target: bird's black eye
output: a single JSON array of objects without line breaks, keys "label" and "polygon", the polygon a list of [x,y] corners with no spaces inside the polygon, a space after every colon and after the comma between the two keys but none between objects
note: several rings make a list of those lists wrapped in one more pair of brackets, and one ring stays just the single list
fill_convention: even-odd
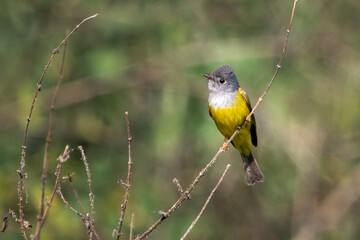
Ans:
[{"label": "bird's black eye", "polygon": [[222,84],[225,83],[225,80],[221,78],[219,82]]}]

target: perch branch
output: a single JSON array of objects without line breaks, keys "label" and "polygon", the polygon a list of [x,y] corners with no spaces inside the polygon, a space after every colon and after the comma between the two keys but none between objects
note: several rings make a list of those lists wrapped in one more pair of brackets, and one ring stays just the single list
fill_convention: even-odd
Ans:
[{"label": "perch branch", "polygon": [[211,199],[213,195],[216,191],[221,183],[231,165],[229,164],[228,164],[225,169],[222,175],[218,181],[215,187],[214,187],[206,201],[201,210],[195,219],[185,233],[181,238],[180,240],[184,240],[193,228],[201,216]]}]

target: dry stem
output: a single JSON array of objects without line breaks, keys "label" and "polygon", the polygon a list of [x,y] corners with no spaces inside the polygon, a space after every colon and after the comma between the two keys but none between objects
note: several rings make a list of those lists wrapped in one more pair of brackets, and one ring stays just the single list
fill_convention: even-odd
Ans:
[{"label": "dry stem", "polygon": [[225,169],[222,175],[217,183],[211,192],[209,196],[206,201],[201,210],[195,219],[185,233],[181,238],[180,240],[184,240],[193,228],[201,216],[211,199],[213,195],[216,191],[221,183],[231,165],[229,164],[228,164]]},{"label": "dry stem", "polygon": [[88,20],[94,18],[98,16],[98,14],[96,14],[87,18],[86,18],[79,23],[65,38],[59,45],[58,47],[53,50],[49,60],[45,67],[43,72],[38,83],[37,84],[37,88],[31,105],[26,124],[23,137],[22,145],[20,166],[20,170],[17,171],[20,177],[18,184],[19,213],[19,217],[20,229],[24,239],[26,240],[28,239],[25,230],[24,221],[23,204],[23,200],[24,178],[26,177],[25,168],[25,159],[27,143],[27,135],[33,111],[37,97],[41,89],[42,82],[46,72],[49,67],[51,62],[54,57],[59,51],[60,48],[76,30],[78,30],[81,25]]},{"label": "dry stem", "polygon": [[52,101],[51,106],[49,121],[48,133],[47,135],[44,153],[43,168],[41,180],[41,195],[40,206],[38,216],[38,224],[40,222],[44,212],[44,203],[45,189],[47,174],[48,165],[49,157],[49,150],[52,137],[53,126],[54,120],[55,105],[56,105],[57,96],[63,77],[63,72],[65,59],[66,49],[66,44],[65,42],[64,47],[63,56],[57,83],[56,87]]},{"label": "dry stem", "polygon": [[79,146],[77,147],[81,153],[83,162],[84,162],[85,167],[88,179],[89,190],[90,208],[90,220],[89,218],[90,224],[90,229],[89,238],[92,239],[92,233],[94,233],[95,237],[99,240],[100,238],[95,229],[94,224],[94,195],[92,191],[91,179],[91,175],[89,167],[86,156],[84,150],[82,146]]},{"label": "dry stem", "polygon": [[61,189],[61,185],[59,184],[57,192],[60,196],[65,205],[71,209],[74,212],[81,218],[85,226],[88,231],[91,231],[90,222],[89,223],[89,218],[86,213],[86,212],[82,207],[83,213],[81,213],[74,208],[69,203],[65,198],[63,194]]},{"label": "dry stem", "polygon": [[127,127],[128,141],[128,170],[126,184],[122,184],[125,186],[125,190],[124,201],[122,205],[121,206],[122,209],[121,214],[118,225],[118,228],[116,234],[116,240],[119,240],[121,235],[121,230],[125,213],[127,203],[129,195],[130,189],[130,181],[131,173],[132,161],[131,146],[131,142],[132,138],[130,132],[130,128],[128,116],[128,112],[125,112],[126,123]]},{"label": "dry stem", "polygon": [[129,240],[133,240],[133,235],[134,221],[135,214],[133,212],[132,215],[130,226],[130,233]]},{"label": "dry stem", "polygon": [[180,183],[178,179],[176,178],[174,178],[173,181],[174,184],[176,185],[179,192],[181,194],[184,192]]},{"label": "dry stem", "polygon": [[[294,15],[295,11],[296,4],[298,0],[294,0],[293,5],[292,11],[288,27],[286,31],[286,35],[283,47],[281,56],[277,65],[276,64],[276,69],[273,76],[266,89],[260,97],[254,106],[252,110],[248,116],[246,117],[246,121],[249,122],[251,122],[251,117],[254,113],[257,108],[262,101],[272,85],[281,67],[282,62],[285,56],[285,54],[288,42],[290,32],[292,25]],[[243,125],[245,122],[242,124]]]},{"label": "dry stem", "polygon": [[43,215],[40,222],[38,222],[37,228],[35,233],[32,239],[35,240],[39,239],[40,233],[43,226],[50,210],[54,197],[59,185],[61,176],[62,169],[63,165],[65,162],[69,157],[69,155],[72,150],[69,150],[69,146],[67,145],[62,155],[58,158],[59,162],[55,173],[56,177],[55,185],[54,186],[49,202],[48,202]]},{"label": "dry stem", "polygon": [[84,215],[78,211],[73,207],[69,204],[69,203],[65,198],[62,192],[60,185],[59,186],[57,192],[60,196],[60,197],[66,206],[68,207],[79,216],[83,219],[84,219]]},{"label": "dry stem", "polygon": [[83,212],[84,215],[86,215],[86,211],[82,203],[81,202],[77,191],[72,180],[72,176],[68,175],[68,179],[70,183],[72,189],[74,193],[76,199],[80,207]]}]

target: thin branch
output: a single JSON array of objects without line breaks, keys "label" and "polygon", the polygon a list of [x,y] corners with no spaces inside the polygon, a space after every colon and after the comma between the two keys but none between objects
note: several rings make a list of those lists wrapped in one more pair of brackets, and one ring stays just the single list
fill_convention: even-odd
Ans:
[{"label": "thin branch", "polygon": [[230,167],[230,164],[228,164],[225,169],[222,175],[216,185],[211,192],[209,196],[206,201],[201,210],[195,219],[185,233],[181,238],[180,240],[184,240],[193,228],[201,216],[211,199],[213,195],[216,191],[223,180],[227,172]]},{"label": "thin branch", "polygon": [[186,190],[182,193],[178,199],[173,205],[167,212],[162,212],[162,217],[159,219],[150,227],[143,233],[142,234],[137,236],[135,240],[138,240],[143,239],[146,237],[159,225],[167,218],[180,206],[183,201],[189,198],[190,193],[195,187],[199,181],[201,177],[203,177],[208,170],[216,161],[220,154],[226,151],[226,147],[234,138],[238,133],[239,133],[240,129],[239,127],[234,133],[227,141],[218,151],[212,159],[199,173],[193,181]]},{"label": "thin branch", "polygon": [[55,171],[56,179],[55,184],[50,198],[49,202],[48,202],[43,215],[40,222],[38,222],[35,234],[34,235],[32,238],[34,240],[38,240],[40,236],[40,233],[47,217],[49,212],[52,205],[53,200],[56,192],[60,183],[61,174],[63,165],[69,158],[71,156],[69,155],[72,150],[69,150],[69,145],[67,145],[62,155],[58,158],[59,162],[59,164],[57,166],[56,173]]},{"label": "thin branch", "polygon": [[[83,214],[78,211],[73,207],[69,204],[69,203],[65,198],[63,194],[61,189],[61,185],[59,184],[57,191],[57,192],[60,196],[60,197],[66,206],[68,207],[80,217],[83,219],[83,222],[85,218]],[[87,227],[89,226],[85,224]],[[86,215],[86,212],[85,213]]]},{"label": "thin branch", "polygon": [[82,203],[81,202],[77,191],[72,180],[72,177],[69,173],[68,178],[68,179],[70,183],[72,189],[74,193],[76,199],[80,207],[83,212],[83,214],[87,215],[86,214],[86,211]]},{"label": "thin branch", "polygon": [[133,240],[133,235],[134,223],[134,219],[135,215],[133,212],[132,215],[130,226],[130,233],[129,240]]},{"label": "thin branch", "polygon": [[47,174],[48,165],[49,157],[49,152],[50,144],[52,139],[52,135],[54,119],[55,108],[57,97],[58,92],[63,78],[63,74],[64,66],[66,51],[66,43],[65,41],[63,54],[62,61],[58,77],[58,79],[55,91],[53,97],[51,105],[49,120],[48,132],[47,134],[45,148],[44,153],[43,168],[41,180],[41,195],[40,206],[38,216],[38,222],[40,222],[44,212],[44,205],[45,189]]},{"label": "thin branch", "polygon": [[[20,221],[18,217],[16,215],[15,211],[14,211],[10,209],[9,212],[10,215],[15,222],[19,222]],[[32,227],[32,226],[29,221],[28,221],[24,219],[23,218],[24,226],[27,229],[31,229]]]},{"label": "thin branch", "polygon": [[246,119],[241,125],[237,127],[237,129],[234,133],[224,145],[219,150],[213,158],[208,164],[198,175],[191,184],[175,203],[167,212],[162,214],[162,217],[158,220],[142,234],[137,236],[136,240],[142,239],[146,237],[159,225],[173,212],[178,208],[183,201],[188,197],[188,195],[193,189],[200,179],[206,172],[215,162],[217,158],[221,153],[225,151],[226,147],[237,134],[242,127],[247,121],[251,121],[251,117],[269,90],[275,79],[281,67],[282,62],[285,55],[286,50],[290,31],[292,24],[296,6],[297,0],[294,0],[292,11],[288,28],[287,30],[281,57],[278,64],[277,64],[275,72],[269,84],[266,89],[257,102],[252,110],[246,118]]},{"label": "thin branch", "polygon": [[118,228],[116,234],[116,240],[119,240],[121,235],[121,230],[125,213],[127,203],[129,195],[130,189],[130,182],[132,163],[131,144],[132,137],[131,137],[129,120],[128,117],[128,112],[125,112],[126,124],[127,128],[128,140],[128,170],[126,183],[125,188],[124,202],[123,203],[121,206],[122,209],[118,225]]},{"label": "thin branch", "polygon": [[85,226],[88,231],[88,235],[91,230],[89,218],[86,214],[86,211],[83,211],[83,214],[78,211],[73,207],[69,204],[69,203],[65,198],[61,190],[61,185],[60,183],[57,192],[60,196],[65,205],[71,209],[74,212],[81,218]]},{"label": "thin branch", "polygon": [[[273,76],[266,89],[260,97],[254,106],[252,110],[248,116],[246,117],[246,121],[249,122],[251,122],[251,117],[254,113],[257,108],[262,101],[272,85],[281,67],[283,59],[284,59],[289,37],[290,32],[292,25],[294,15],[296,6],[296,4],[298,0],[294,0],[293,5],[292,11],[288,27],[286,31],[285,41],[284,42],[281,56],[277,65],[276,64],[276,69]],[[242,125],[246,123],[244,121],[244,123]]]},{"label": "thin branch", "polygon": [[90,223],[91,231],[89,236],[91,240],[92,238],[92,233],[94,233],[95,237],[99,240],[100,238],[95,229],[94,224],[94,195],[92,191],[91,180],[91,175],[89,167],[86,156],[84,150],[82,146],[79,146],[77,147],[81,153],[83,162],[84,162],[85,167],[88,179],[89,190],[90,208]]},{"label": "thin branch", "polygon": [[24,218],[23,207],[23,198],[24,182],[24,178],[26,178],[25,167],[25,159],[27,143],[27,135],[33,111],[37,97],[41,89],[42,82],[46,72],[55,55],[59,52],[60,47],[65,44],[68,39],[74,32],[78,30],[81,25],[88,20],[89,20],[98,16],[98,14],[96,14],[87,18],[86,18],[79,23],[65,38],[59,45],[58,47],[53,50],[49,60],[45,67],[43,72],[38,83],[37,84],[37,88],[31,105],[26,124],[23,137],[21,155],[20,168],[17,172],[19,173],[20,178],[18,184],[18,194],[19,204],[18,202],[19,210],[19,217],[20,229],[24,239],[26,240],[28,239],[26,234],[25,229],[23,218]]},{"label": "thin branch", "polygon": [[176,178],[174,178],[173,181],[174,184],[176,185],[179,192],[181,194],[184,192],[182,187],[178,179]]}]

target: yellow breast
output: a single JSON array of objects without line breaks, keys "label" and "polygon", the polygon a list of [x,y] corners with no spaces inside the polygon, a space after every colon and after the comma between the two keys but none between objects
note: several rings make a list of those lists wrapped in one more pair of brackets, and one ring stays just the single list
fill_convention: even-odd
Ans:
[{"label": "yellow breast", "polygon": [[[250,110],[247,104],[246,100],[240,92],[240,88],[235,96],[235,100],[232,105],[223,108],[215,107],[209,104],[209,112],[215,123],[218,129],[226,139],[230,138],[235,131],[237,126],[241,125],[244,121],[246,117],[250,112]],[[251,138],[250,131],[251,123],[247,123],[235,138],[233,141],[233,143],[238,150],[243,153],[247,154],[249,150],[250,153],[251,145]]]}]

